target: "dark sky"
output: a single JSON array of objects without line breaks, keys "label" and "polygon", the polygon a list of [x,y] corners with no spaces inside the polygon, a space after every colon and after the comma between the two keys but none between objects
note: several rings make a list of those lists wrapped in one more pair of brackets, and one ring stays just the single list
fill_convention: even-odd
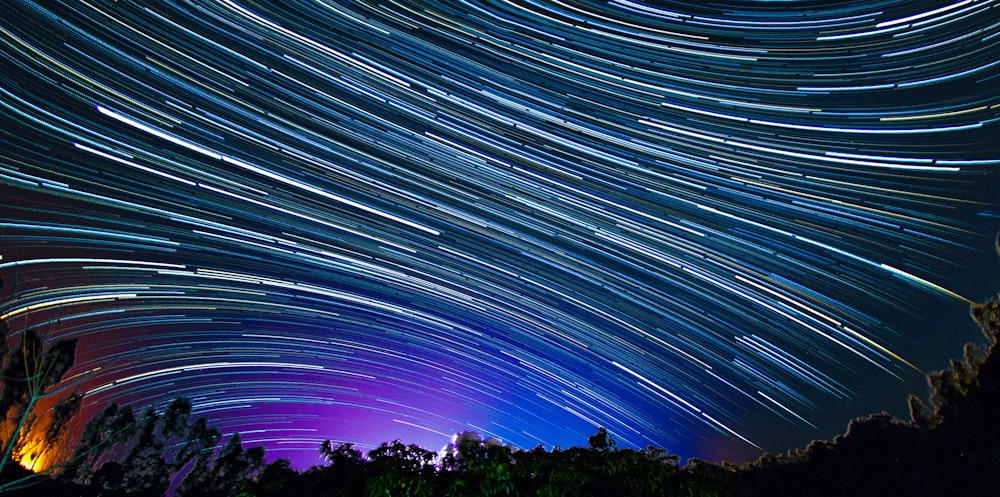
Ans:
[{"label": "dark sky", "polygon": [[314,464],[320,441],[355,442],[367,449],[394,438],[436,450],[456,432],[473,430],[521,447],[581,445],[602,424],[622,446],[656,445],[686,457],[740,462],[841,433],[850,418],[884,410],[904,417],[907,393],[926,394],[925,373],[960,355],[962,343],[980,338],[967,316],[968,304],[993,295],[1000,281],[995,241],[1000,224],[1000,4],[996,1],[766,2],[733,4],[609,2],[274,2],[90,2],[18,2],[0,20],[0,278],[0,313],[15,331],[35,325],[55,338],[78,337],[77,367],[88,414],[110,402],[159,405],[183,395],[215,425],[300,466]]}]

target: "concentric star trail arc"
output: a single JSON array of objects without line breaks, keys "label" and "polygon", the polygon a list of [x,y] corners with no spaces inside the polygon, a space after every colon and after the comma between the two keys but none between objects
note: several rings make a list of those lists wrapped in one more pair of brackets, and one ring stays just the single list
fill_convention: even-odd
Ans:
[{"label": "concentric star trail arc", "polygon": [[662,446],[685,457],[739,461],[837,434],[850,418],[886,409],[904,416],[906,393],[923,394],[924,372],[942,367],[976,331],[961,327],[968,303],[990,295],[1000,274],[993,247],[1000,224],[1000,61],[1000,4],[992,0],[948,2],[794,2],[705,6],[682,2],[388,2],[122,1],[18,2],[0,23],[2,53],[0,149],[0,315],[15,333],[28,326],[80,340],[74,370],[90,414],[110,402],[160,405],[181,395],[214,424],[301,466],[315,464],[322,439],[373,446],[395,438],[437,449],[454,433],[472,430],[521,446],[581,444],[602,425],[623,446]]}]

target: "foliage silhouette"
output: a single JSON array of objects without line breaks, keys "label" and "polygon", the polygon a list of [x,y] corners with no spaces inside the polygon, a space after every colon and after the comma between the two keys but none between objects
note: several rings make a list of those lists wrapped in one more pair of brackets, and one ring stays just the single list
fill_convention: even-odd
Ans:
[{"label": "foliage silhouette", "polygon": [[[40,461],[39,451],[47,444],[54,444],[61,435],[62,428],[78,410],[82,397],[74,391],[67,395],[67,391],[74,384],[62,382],[63,378],[73,365],[77,341],[73,339],[64,339],[53,342],[47,340],[46,333],[40,334],[37,329],[28,327],[26,317],[18,345],[12,350],[8,350],[10,331],[7,319],[0,321],[0,412],[0,492],[8,492],[31,484],[34,475],[28,474],[15,477],[7,468],[14,462],[14,456],[19,454],[21,459],[36,463]],[[31,435],[41,418],[35,411],[43,402],[63,396],[52,408],[48,426],[44,430],[42,440],[31,440]],[[43,468],[36,468],[37,472],[42,474],[54,471],[58,466],[46,464]],[[5,287],[0,279],[0,289]]]},{"label": "foliage silhouette", "polygon": [[773,495],[800,495],[804,487],[814,496],[873,495],[887,496],[900,495],[942,496],[994,494],[1000,483],[1000,414],[996,408],[1000,394],[1000,354],[996,343],[1000,334],[1000,300],[996,299],[971,306],[971,316],[979,325],[986,338],[986,347],[968,343],[964,349],[964,359],[952,361],[949,368],[928,375],[930,407],[917,397],[911,395],[908,401],[912,420],[905,422],[883,413],[852,421],[846,433],[830,442],[816,440],[803,451],[798,450],[782,455],[766,455],[737,473],[737,496]]},{"label": "foliage silhouette", "polygon": [[241,438],[237,433],[232,435],[223,447],[212,457],[212,450],[203,450],[198,453],[193,467],[187,472],[174,493],[178,497],[206,497],[220,495],[231,497],[237,495],[239,489],[255,479],[258,473],[264,465],[264,450],[261,446],[243,450]]}]

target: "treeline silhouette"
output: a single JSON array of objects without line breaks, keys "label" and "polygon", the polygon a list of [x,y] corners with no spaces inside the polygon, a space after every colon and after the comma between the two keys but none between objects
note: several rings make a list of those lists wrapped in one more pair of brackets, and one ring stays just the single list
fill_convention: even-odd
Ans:
[{"label": "treeline silhouette", "polygon": [[909,399],[911,421],[903,422],[884,413],[853,421],[849,424],[847,432],[831,441],[815,441],[803,450],[794,450],[782,455],[765,455],[734,474],[736,496],[920,496],[935,497],[1000,495],[1000,353],[996,344],[1000,338],[1000,302],[996,299],[971,306],[971,316],[979,325],[986,338],[985,346],[969,343],[965,346],[963,360],[952,360],[949,368],[927,375],[930,391],[929,406],[912,394]]},{"label": "treeline silhouette", "polygon": [[[191,402],[177,398],[161,412],[148,408],[136,414],[130,407],[111,405],[87,422],[78,440],[58,462],[37,475],[15,463],[0,467],[0,493],[13,496],[158,497],[170,492],[177,497],[345,497],[536,496],[540,497],[631,496],[921,496],[1000,495],[1000,354],[996,353],[1000,329],[1000,300],[973,305],[971,314],[986,335],[986,345],[967,344],[962,359],[927,377],[931,394],[927,403],[912,395],[909,400],[911,419],[905,422],[883,413],[850,422],[846,434],[780,455],[767,454],[744,466],[691,459],[681,466],[679,457],[655,446],[638,450],[619,447],[602,427],[581,447],[520,450],[469,432],[460,434],[443,454],[397,441],[388,442],[365,454],[350,444],[323,443],[319,450],[327,464],[298,471],[284,458],[266,464],[263,447],[244,449],[237,433],[226,440],[202,418],[191,420]],[[8,421],[0,435],[8,460],[22,448],[17,440],[33,405],[29,381],[45,387],[34,393],[54,392],[72,361],[73,347],[61,341],[47,347],[37,334],[25,329],[20,344],[5,358],[1,406]],[[44,436],[53,438],[78,407],[79,400],[58,403]],[[32,366],[25,368],[24,357],[33,357]],[[8,370],[15,365],[28,373]]]}]

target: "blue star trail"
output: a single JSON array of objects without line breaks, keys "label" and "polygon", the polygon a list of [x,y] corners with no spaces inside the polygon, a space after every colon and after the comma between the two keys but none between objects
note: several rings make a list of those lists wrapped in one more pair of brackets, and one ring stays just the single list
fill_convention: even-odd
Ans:
[{"label": "blue star trail", "polygon": [[994,242],[1000,223],[1000,1],[790,2],[695,5],[684,2],[331,2],[158,2],[83,0],[15,3],[0,22],[0,278],[0,315],[14,331],[35,326],[53,338],[79,338],[74,376],[90,414],[110,402],[159,405],[183,395],[215,425],[300,466],[315,464],[320,441],[354,442],[366,449],[393,438],[437,449],[456,432],[473,430],[521,447],[581,445],[600,425],[623,446],[660,446],[683,456],[740,462],[835,435],[854,417],[885,410],[904,416],[907,393],[926,395],[925,372],[944,367],[976,333],[965,317],[969,303],[992,295],[1000,278]]}]

